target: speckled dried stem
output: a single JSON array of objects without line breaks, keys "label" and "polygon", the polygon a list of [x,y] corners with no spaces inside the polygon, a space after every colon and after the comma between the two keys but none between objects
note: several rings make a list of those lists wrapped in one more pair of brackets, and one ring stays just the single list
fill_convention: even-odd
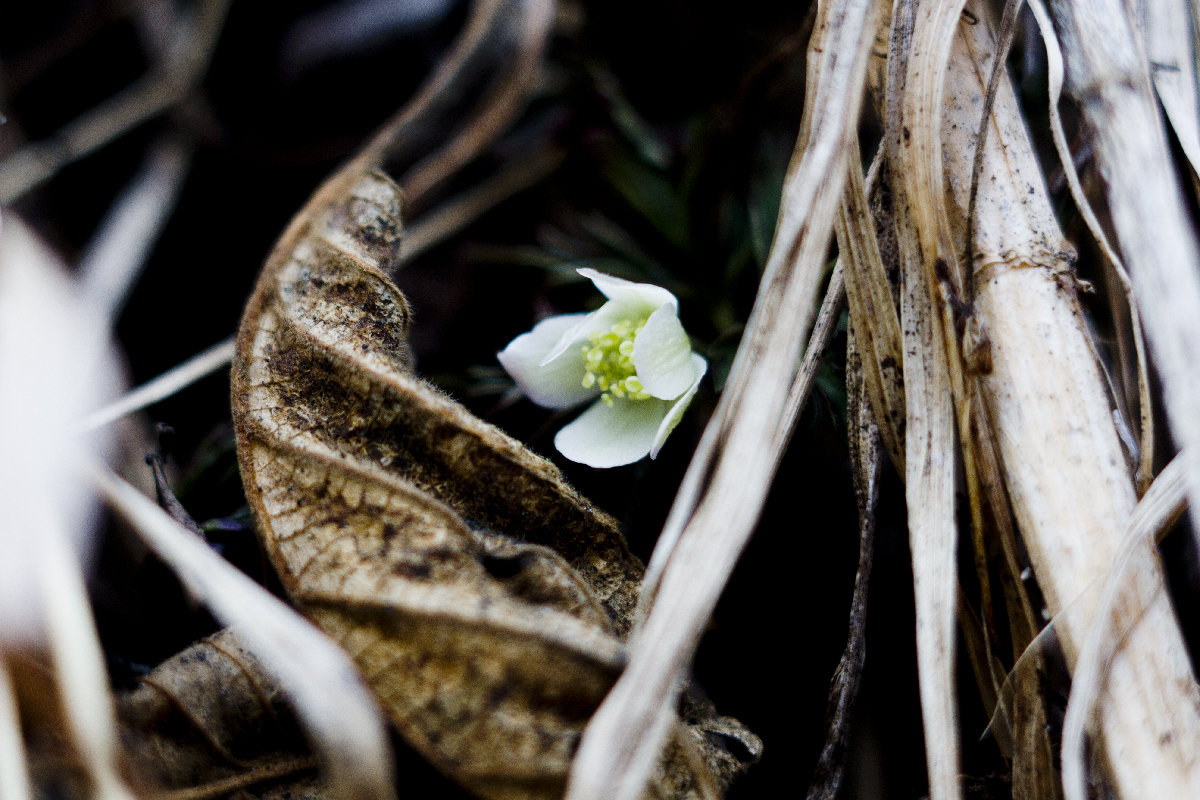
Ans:
[{"label": "speckled dried stem", "polygon": [[[1069,249],[1056,223],[1012,90],[1005,78],[997,95],[980,178],[973,239],[975,312],[990,340],[991,370],[977,375],[1016,518],[1070,666],[1074,663],[1085,636],[1095,623],[1110,627],[1105,635],[1124,640],[1113,661],[1100,714],[1101,743],[1121,798],[1191,797],[1200,794],[1200,701],[1178,624],[1163,588],[1163,576],[1156,554],[1146,549],[1135,554],[1127,567],[1126,588],[1113,603],[1110,620],[1096,621],[1101,580],[1115,565],[1137,497],[1130,465],[1114,424],[1107,389],[1097,364],[1086,321],[1077,301]],[[992,40],[981,27],[962,24],[948,74],[943,141],[948,165],[949,205],[956,229],[964,231],[971,162],[976,144],[970,123],[991,70]]]}]

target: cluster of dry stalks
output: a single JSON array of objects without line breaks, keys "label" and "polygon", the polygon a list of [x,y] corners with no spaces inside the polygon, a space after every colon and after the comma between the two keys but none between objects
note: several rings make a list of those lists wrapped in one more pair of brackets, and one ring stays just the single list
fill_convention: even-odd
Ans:
[{"label": "cluster of dry stalks", "polygon": [[[640,762],[677,678],[762,503],[745,486],[765,488],[787,431],[791,371],[809,326],[824,249],[836,229],[854,342],[861,357],[861,389],[872,409],[877,435],[905,477],[917,607],[917,645],[931,797],[959,797],[959,737],[953,687],[956,618],[964,621],[973,668],[1012,758],[1015,796],[1058,796],[1038,675],[1045,635],[1023,580],[1026,552],[1074,680],[1062,745],[1063,787],[1068,798],[1084,798],[1088,775],[1123,797],[1192,797],[1200,788],[1197,688],[1150,533],[1167,529],[1200,479],[1189,459],[1195,400],[1197,295],[1196,244],[1176,170],[1156,105],[1157,86],[1181,142],[1195,124],[1196,104],[1187,76],[1195,76],[1195,46],[1184,5],[1156,4],[1137,18],[1119,4],[1056,3],[1052,20],[1039,1],[1031,4],[1049,51],[1054,136],[1078,204],[1100,243],[1114,287],[1129,287],[1131,353],[1141,354],[1141,319],[1162,384],[1170,427],[1184,454],[1147,489],[1154,449],[1144,362],[1129,357],[1123,395],[1110,388],[1078,298],[1073,255],[1058,225],[1012,89],[998,62],[988,6],[971,3],[850,3],[822,5],[810,47],[806,121],[789,176],[773,254],[733,376],[690,471],[653,561],[629,667],[593,722],[576,765],[573,797],[636,796]],[[1116,235],[1129,275],[1079,188],[1057,113],[1065,52],[1071,71],[1066,77],[1107,185],[1104,213]],[[958,598],[956,482],[964,484],[984,613],[974,623]],[[858,100],[868,83],[885,131],[873,183],[864,189],[853,132]],[[1023,654],[1009,676],[995,655],[997,602],[1004,603],[1013,652]],[[856,465],[863,488],[871,486],[877,466],[868,459]],[[1020,3],[1009,3],[1002,22],[1011,31]],[[1140,434],[1130,453],[1119,434],[1127,429]],[[755,459],[763,472],[746,481],[743,465]],[[1083,760],[1089,736],[1101,768]]]},{"label": "cluster of dry stalks", "polygon": [[[1051,132],[1075,206],[1095,241],[1096,264],[1080,264],[1054,213],[1043,171],[1003,64],[1022,2],[819,2],[808,52],[804,121],[788,173],[773,248],[732,373],[689,468],[640,588],[621,596],[631,629],[624,656],[609,630],[595,635],[615,652],[600,672],[625,666],[584,731],[564,790],[570,800],[637,799],[656,775],[699,637],[755,524],[841,306],[849,306],[850,437],[867,567],[878,479],[888,457],[905,481],[917,613],[917,645],[930,797],[961,798],[955,658],[957,630],[1011,770],[1014,797],[1079,799],[1106,791],[1125,800],[1200,797],[1200,696],[1155,545],[1200,489],[1200,253],[1189,207],[1200,157],[1196,20],[1185,2],[1029,1],[1047,50]],[[212,552],[174,519],[100,463],[114,421],[230,360],[233,347],[222,344],[175,374],[103,408],[119,383],[106,343],[123,296],[187,155],[167,148],[111,218],[118,246],[95,247],[73,279],[6,213],[0,243],[0,452],[28,454],[0,464],[6,523],[0,537],[0,798],[33,797],[26,747],[41,728],[58,730],[81,770],[83,791],[108,799],[133,795],[120,771],[114,712],[82,582],[98,496],[120,513],[219,619],[238,628],[243,644],[209,644],[234,661],[260,662],[288,697],[333,797],[391,797],[394,791],[383,717],[349,657],[305,620]],[[397,265],[555,167],[559,154],[539,151],[471,191],[427,211],[443,183],[508,129],[536,81],[554,11],[552,0],[477,0],[458,45],[410,104],[300,211],[268,265],[269,279],[329,209],[354,193],[363,175],[388,165],[417,215]],[[227,3],[211,2],[176,37],[160,43],[165,71],[43,146],[34,145],[0,162],[0,196],[8,204],[69,161],[178,101],[202,69]],[[809,796],[835,797],[863,647],[856,629],[836,681],[830,741]],[[1118,347],[1110,368],[1080,304],[1078,269],[1102,276]],[[1041,680],[1056,638],[1073,678],[1060,749],[1051,738]],[[1103,185],[1084,192],[1058,111],[1065,87]],[[1175,455],[1156,454],[1150,372],[1156,373]],[[863,170],[857,130],[863,113],[881,119],[883,134],[870,170]],[[465,97],[474,111],[449,135],[429,124]],[[467,421],[459,427],[509,455],[520,447]],[[364,384],[400,385],[383,366],[363,361]],[[512,456],[546,485],[558,480],[551,467]],[[959,542],[973,550],[974,576],[957,575]],[[821,297],[825,259],[836,240],[839,263]],[[527,796],[563,788],[565,764]],[[573,586],[570,568],[548,552],[541,556]],[[680,792],[711,793],[704,778],[686,779]],[[79,422],[83,419],[93,447],[81,458]],[[855,614],[861,614],[866,578],[855,591]],[[130,698],[121,714],[136,717],[139,699]],[[186,37],[188,58],[171,57]],[[312,766],[298,755],[288,769]]]},{"label": "cluster of dry stalks", "polygon": [[[1085,797],[1087,776],[1123,797],[1192,797],[1200,788],[1197,688],[1151,536],[1168,528],[1200,479],[1189,459],[1195,402],[1197,297],[1196,243],[1176,169],[1155,103],[1157,86],[1181,142],[1195,124],[1196,106],[1185,76],[1195,76],[1195,48],[1184,7],[1155,4],[1136,18],[1121,4],[1056,3],[1052,20],[1038,1],[1031,4],[1049,51],[1052,104],[1059,101],[1064,51],[1072,71],[1066,76],[1108,187],[1102,212],[1116,234],[1128,273],[1082,194],[1054,106],[1054,133],[1075,197],[1102,248],[1114,287],[1129,287],[1132,352],[1141,354],[1141,318],[1163,387],[1169,425],[1184,454],[1145,491],[1154,455],[1144,360],[1123,363],[1132,392],[1111,391],[1079,301],[1072,253],[1059,228],[1012,89],[998,62],[988,6],[958,3],[850,3],[822,5],[810,47],[806,121],[789,176],[772,256],[734,373],[695,459],[652,563],[629,666],[593,722],[576,763],[573,797],[635,797],[656,718],[668,714],[672,688],[762,503],[746,486],[765,490],[790,421],[788,400],[806,387],[788,384],[812,316],[824,250],[836,229],[861,383],[879,432],[850,431],[879,437],[905,478],[917,608],[917,645],[931,797],[959,797],[959,735],[953,690],[956,618],[963,620],[980,689],[994,706],[1012,762],[1015,796],[1058,796],[1044,704],[1037,685],[1045,634],[1023,579],[1026,552],[1074,680],[1062,745],[1063,787],[1068,798]],[[982,622],[971,621],[958,596],[956,484],[963,482],[982,597]],[[864,189],[853,132],[859,98],[868,83],[885,130],[874,182]],[[1023,654],[1009,676],[995,655],[997,602],[1004,603],[1014,652]],[[861,487],[872,486],[876,464],[858,463]],[[1084,738],[1091,740],[1100,770],[1085,761]],[[1136,429],[1140,443],[1126,450],[1120,433]],[[1003,22],[1011,30],[1020,4],[1009,3]],[[747,481],[745,463],[762,469]]]}]

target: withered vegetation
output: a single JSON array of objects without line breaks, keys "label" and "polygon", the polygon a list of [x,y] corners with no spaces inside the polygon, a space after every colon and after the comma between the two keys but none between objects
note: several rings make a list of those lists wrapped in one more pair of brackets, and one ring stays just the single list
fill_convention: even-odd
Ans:
[{"label": "withered vegetation", "polygon": [[[1200,693],[1195,676],[1198,522],[1184,512],[1200,494],[1199,17],[1185,0],[929,0],[743,4],[715,13],[664,3],[481,0],[459,3],[310,2],[284,12],[228,0],[50,1],[0,13],[0,479],[0,798],[387,798],[416,795],[625,800],[762,796],[1155,800],[1200,797]],[[586,307],[580,266],[668,287],[711,370],[689,414],[656,461],[599,473],[559,460],[547,435],[563,421],[521,399],[492,356],[534,320]]]}]

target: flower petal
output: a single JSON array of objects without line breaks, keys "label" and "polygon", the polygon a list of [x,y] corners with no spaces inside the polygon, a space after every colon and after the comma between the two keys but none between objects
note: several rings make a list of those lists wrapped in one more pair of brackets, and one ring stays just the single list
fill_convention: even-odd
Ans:
[{"label": "flower petal", "polygon": [[687,391],[696,379],[690,339],[679,321],[673,308],[664,305],[652,313],[634,340],[633,360],[638,378],[647,392],[655,397],[666,400],[674,399]]},{"label": "flower petal", "polygon": [[671,402],[654,399],[635,401],[617,399],[612,406],[597,401],[575,420],[559,431],[554,440],[555,447],[568,459],[596,468],[607,468],[633,463],[649,454],[656,441],[664,420],[673,410]]},{"label": "flower petal", "polygon": [[560,337],[544,355],[540,363],[541,367],[547,365],[564,354],[576,343],[585,341],[590,334],[604,331],[612,324],[611,318],[611,303],[607,303],[596,311],[584,314],[560,315],[575,318],[574,326],[563,328]]},{"label": "flower petal", "polygon": [[673,404],[662,420],[657,431],[649,453],[651,458],[656,458],[667,438],[678,423],[695,395],[701,380],[707,371],[707,362],[703,357],[692,353],[691,362],[694,373],[694,378],[690,387]]},{"label": "flower petal", "polygon": [[639,316],[650,313],[664,305],[668,305],[677,313],[678,301],[672,293],[661,287],[651,284],[637,283],[604,274],[589,268],[577,269],[578,274],[591,280],[603,294],[618,305],[631,309]]},{"label": "flower petal", "polygon": [[[587,314],[568,314],[550,317],[537,324],[532,330],[515,338],[497,357],[504,368],[514,379],[523,392],[535,403],[543,407],[559,409],[572,407],[596,396],[600,390],[581,386],[586,371],[583,359],[567,353],[565,357],[546,360],[547,355],[583,321]],[[561,353],[566,352],[572,342],[568,341]]]}]

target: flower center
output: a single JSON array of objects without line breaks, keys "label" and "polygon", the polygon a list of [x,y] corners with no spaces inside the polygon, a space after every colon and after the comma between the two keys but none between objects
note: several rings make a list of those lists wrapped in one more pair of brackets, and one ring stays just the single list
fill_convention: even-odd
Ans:
[{"label": "flower center", "polygon": [[644,400],[651,397],[637,377],[633,361],[634,341],[645,325],[646,319],[638,321],[627,319],[616,322],[609,330],[589,334],[589,344],[584,344],[581,350],[584,359],[586,371],[581,383],[584,388],[598,387],[601,391],[601,399],[607,406],[612,406],[615,398],[627,398],[631,400]]}]

